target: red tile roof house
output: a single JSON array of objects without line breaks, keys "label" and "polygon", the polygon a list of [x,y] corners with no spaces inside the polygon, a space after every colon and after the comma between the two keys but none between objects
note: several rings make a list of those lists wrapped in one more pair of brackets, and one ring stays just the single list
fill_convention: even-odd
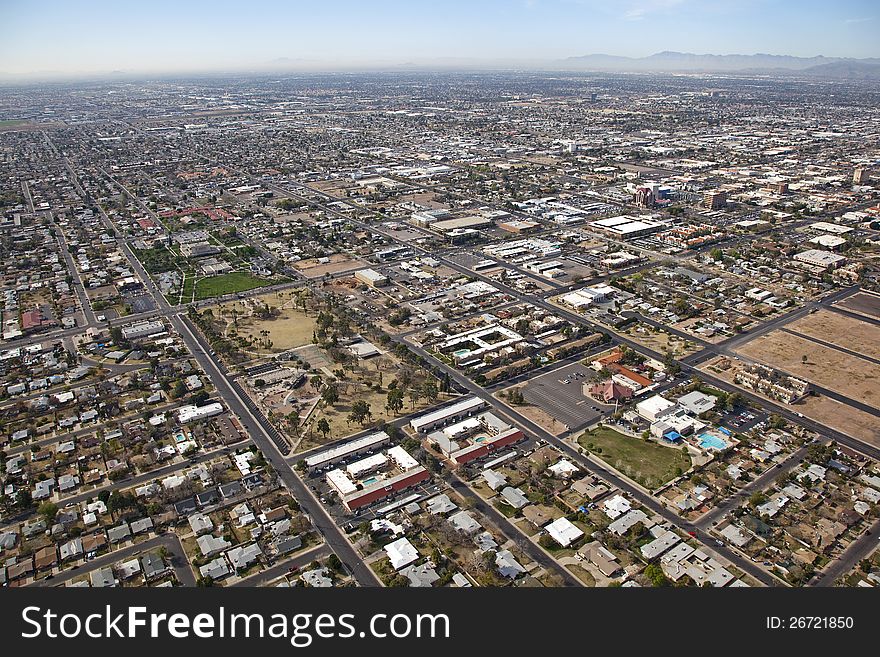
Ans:
[{"label": "red tile roof house", "polygon": [[21,326],[24,331],[40,328],[43,323],[43,318],[39,310],[33,309],[35,310],[26,311],[22,313]]}]

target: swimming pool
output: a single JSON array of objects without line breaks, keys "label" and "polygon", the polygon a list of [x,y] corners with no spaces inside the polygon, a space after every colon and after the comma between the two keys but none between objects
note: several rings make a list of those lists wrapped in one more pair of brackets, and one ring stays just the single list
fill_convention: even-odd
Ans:
[{"label": "swimming pool", "polygon": [[363,480],[361,483],[366,486],[376,482],[379,480],[375,477],[370,477],[370,478]]},{"label": "swimming pool", "polygon": [[727,443],[719,437],[709,434],[704,434],[699,435],[700,443],[700,447],[706,449],[710,448],[718,450],[721,450],[727,447]]}]

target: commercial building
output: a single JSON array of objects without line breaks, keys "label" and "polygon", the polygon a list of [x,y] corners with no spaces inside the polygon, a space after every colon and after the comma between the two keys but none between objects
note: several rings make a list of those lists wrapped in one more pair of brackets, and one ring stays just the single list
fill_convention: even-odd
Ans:
[{"label": "commercial building", "polygon": [[805,265],[810,268],[820,271],[825,271],[836,267],[846,260],[844,256],[817,249],[809,249],[793,256],[794,260]]},{"label": "commercial building", "polygon": [[184,424],[216,415],[222,413],[224,409],[221,403],[215,402],[204,406],[188,405],[181,406],[178,410],[178,422]]},{"label": "commercial building", "polygon": [[418,433],[424,434],[440,426],[471,415],[476,412],[482,409],[486,406],[486,402],[476,397],[468,397],[453,404],[413,419],[410,423],[411,428]]},{"label": "commercial building", "polygon": [[121,329],[123,338],[130,340],[146,337],[164,332],[166,326],[160,321],[145,321],[128,325]]},{"label": "commercial building", "polygon": [[379,287],[387,285],[389,281],[388,277],[372,269],[364,269],[356,272],[354,276],[357,280],[366,284],[372,287]]},{"label": "commercial building", "polygon": [[439,449],[448,460],[455,464],[463,464],[494,453],[499,449],[517,442],[523,438],[524,434],[520,429],[512,427],[492,414],[487,412],[447,426],[439,431],[429,434],[427,440]]},{"label": "commercial building", "polygon": [[663,226],[663,224],[644,218],[623,215],[590,222],[588,226],[617,238],[622,239],[631,239],[659,231]]},{"label": "commercial building", "polygon": [[368,505],[396,494],[430,478],[428,471],[400,446],[390,447],[384,454],[378,454],[348,465],[344,470],[337,468],[327,473],[326,481],[338,494],[343,505],[351,512]]},{"label": "commercial building", "polygon": [[717,190],[709,190],[704,193],[703,200],[703,204],[707,209],[714,210],[726,208],[727,202],[727,194],[725,191]]},{"label": "commercial building", "polygon": [[390,437],[385,431],[379,431],[344,443],[335,447],[320,452],[306,458],[305,463],[308,472],[313,472],[380,447],[390,442]]}]

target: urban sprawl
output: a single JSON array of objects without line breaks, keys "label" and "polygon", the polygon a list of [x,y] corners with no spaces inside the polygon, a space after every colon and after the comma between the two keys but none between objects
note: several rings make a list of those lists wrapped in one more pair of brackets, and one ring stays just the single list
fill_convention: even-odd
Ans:
[{"label": "urban sprawl", "polygon": [[880,586],[880,90],[875,83],[738,75],[399,73],[64,83],[2,88],[0,103],[0,581],[3,586],[406,586],[421,587]]}]

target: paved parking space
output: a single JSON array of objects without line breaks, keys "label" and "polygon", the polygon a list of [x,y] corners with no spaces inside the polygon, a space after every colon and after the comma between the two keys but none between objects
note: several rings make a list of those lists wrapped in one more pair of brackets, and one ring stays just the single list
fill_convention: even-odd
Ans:
[{"label": "paved parking space", "polygon": [[732,410],[721,412],[721,426],[731,431],[739,433],[748,431],[765,420],[770,416],[767,413],[753,408],[747,409],[742,407],[738,407]]},{"label": "paved parking space", "polygon": [[523,389],[523,396],[528,402],[536,405],[553,417],[568,426],[569,430],[576,430],[595,422],[603,415],[602,406],[582,393],[583,383],[594,380],[595,372],[581,363],[573,363],[533,379]]},{"label": "paved parking space", "polygon": [[147,295],[141,295],[137,296],[130,296],[126,297],[126,300],[130,306],[133,314],[137,314],[151,311],[156,309],[156,305],[153,299]]}]

